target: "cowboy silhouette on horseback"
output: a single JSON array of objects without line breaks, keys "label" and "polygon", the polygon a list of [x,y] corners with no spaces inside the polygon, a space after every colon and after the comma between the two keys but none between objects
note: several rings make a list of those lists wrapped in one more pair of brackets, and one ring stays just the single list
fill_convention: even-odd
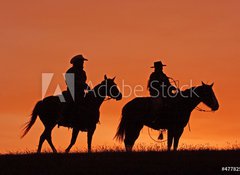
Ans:
[{"label": "cowboy silhouette on horseback", "polygon": [[169,80],[169,76],[168,78],[164,72],[163,74],[163,67],[167,65],[162,64],[161,60],[156,62],[154,62],[154,66],[150,68],[154,68],[154,72],[151,73],[148,83],[148,88],[151,96],[157,98],[155,97],[160,97],[164,98],[173,96],[173,92],[171,92],[177,89],[173,86],[171,84]]},{"label": "cowboy silhouette on horseback", "polygon": [[67,87],[67,92],[63,93],[66,101],[66,104],[63,109],[63,116],[61,121],[60,124],[61,126],[61,122],[64,122],[64,119],[70,115],[76,114],[78,106],[84,104],[85,90],[90,90],[90,88],[87,84],[86,82],[87,78],[86,73],[84,70],[84,61],[89,61],[81,55],[76,55],[69,61],[72,65],[72,67],[67,70],[65,76],[66,83]]},{"label": "cowboy silhouette on horseback", "polygon": [[75,103],[80,103],[83,101],[85,93],[85,90],[89,90],[90,89],[86,82],[87,78],[86,73],[84,70],[84,61],[89,61],[81,55],[77,55],[73,57],[70,62],[73,66],[67,70],[65,76],[67,88],[67,92],[71,95],[72,99]]},{"label": "cowboy silhouette on horseback", "polygon": [[[169,101],[174,101],[170,103],[168,108],[165,107],[161,109],[159,109],[160,113],[156,122],[153,122],[152,114],[151,112],[152,104],[148,102],[154,98],[150,97],[137,97],[127,103],[122,109],[122,115],[121,120],[119,124],[115,138],[120,141],[124,141],[126,151],[132,151],[133,146],[135,142],[139,136],[140,132],[144,125],[151,128],[155,130],[164,129],[168,129],[167,136],[167,145],[169,152],[173,144],[174,150],[177,150],[180,138],[190,118],[192,112],[201,102],[208,106],[213,111],[217,111],[219,108],[219,104],[213,90],[213,83],[209,85],[202,82],[202,85],[190,88],[180,92],[176,98],[169,98]],[[160,111],[163,110],[163,112]]]},{"label": "cowboy silhouette on horseback", "polygon": [[153,122],[157,122],[156,121],[160,115],[160,111],[162,111],[163,107],[167,107],[169,102],[169,98],[173,97],[174,93],[172,92],[178,89],[173,86],[172,86],[169,80],[169,79],[163,71],[163,67],[166,66],[160,61],[154,62],[154,66],[150,67],[153,68],[154,68],[154,72],[151,73],[148,83],[148,89],[152,98],[152,113],[154,117]]},{"label": "cowboy silhouette on horseback", "polygon": [[[87,132],[88,152],[91,152],[92,137],[95,131],[98,122],[100,117],[100,107],[105,100],[105,98],[118,100],[122,100],[122,95],[118,88],[116,83],[114,82],[115,78],[109,78],[105,74],[103,81],[98,84],[90,90],[86,82],[87,77],[85,72],[83,69],[84,61],[88,60],[81,55],[77,55],[72,58],[70,62],[73,66],[67,70],[65,77],[67,86],[67,91],[62,92],[62,94],[55,96],[49,96],[37,102],[33,110],[30,120],[25,125],[23,131],[22,138],[27,134],[35,122],[38,116],[39,117],[44,126],[44,130],[40,137],[39,142],[38,148],[37,152],[41,152],[42,146],[45,140],[47,141],[54,153],[57,151],[53,144],[51,135],[53,129],[56,125],[65,127],[72,128],[72,136],[71,141],[69,145],[65,151],[69,152],[73,145],[75,144],[79,131]],[[89,90],[86,94],[85,90]]]}]

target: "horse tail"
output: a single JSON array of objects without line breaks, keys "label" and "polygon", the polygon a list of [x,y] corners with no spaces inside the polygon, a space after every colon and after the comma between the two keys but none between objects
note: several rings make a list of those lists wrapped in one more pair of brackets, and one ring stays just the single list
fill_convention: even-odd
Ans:
[{"label": "horse tail", "polygon": [[31,117],[29,121],[24,124],[23,133],[21,137],[22,138],[27,134],[35,122],[37,118],[37,117],[39,114],[40,108],[42,104],[42,101],[39,101],[35,106],[31,115]]},{"label": "horse tail", "polygon": [[127,124],[126,111],[125,106],[122,111],[122,117],[118,127],[117,132],[114,138],[115,139],[119,141],[123,141],[124,140],[126,125]]}]

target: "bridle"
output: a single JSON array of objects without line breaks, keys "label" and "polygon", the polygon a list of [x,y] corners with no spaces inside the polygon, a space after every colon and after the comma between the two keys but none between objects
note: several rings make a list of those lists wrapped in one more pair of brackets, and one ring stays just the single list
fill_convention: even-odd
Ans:
[{"label": "bridle", "polygon": [[212,110],[206,110],[201,108],[197,106],[196,108],[195,106],[195,109],[201,112],[215,112]]},{"label": "bridle", "polygon": [[108,96],[108,97],[105,98],[104,101],[108,101],[114,98]]}]

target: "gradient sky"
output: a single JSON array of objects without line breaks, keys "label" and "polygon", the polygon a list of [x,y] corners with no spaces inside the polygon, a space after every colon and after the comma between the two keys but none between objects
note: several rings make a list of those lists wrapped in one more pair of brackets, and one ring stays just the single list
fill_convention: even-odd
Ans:
[{"label": "gradient sky", "polygon": [[[61,76],[70,66],[69,61],[75,54],[82,54],[90,60],[85,64],[88,80],[96,84],[102,81],[105,73],[110,77],[117,76],[116,81],[121,90],[122,81],[132,86],[139,85],[144,86],[144,92],[139,95],[148,96],[146,88],[148,78],[152,70],[150,66],[157,60],[162,60],[167,66],[164,70],[168,75],[180,81],[180,85],[189,84],[191,79],[194,85],[200,85],[201,81],[211,83],[215,81],[214,90],[220,104],[220,109],[214,113],[202,113],[197,111],[193,112],[190,120],[191,132],[186,129],[179,143],[192,144],[207,144],[222,147],[231,144],[239,143],[240,137],[239,101],[240,51],[240,0],[205,0],[201,1],[183,0],[164,1],[160,0],[104,0],[100,1],[94,0],[48,0],[36,1],[24,0],[20,1],[14,0],[2,0],[0,7],[0,45],[1,61],[0,70],[1,90],[0,95],[1,99],[0,118],[0,152],[13,151],[35,150],[37,146],[39,137],[43,129],[42,123],[38,120],[25,138],[20,140],[20,129],[23,123],[26,122],[36,102],[41,99],[41,77],[42,73],[50,72],[55,74],[54,79],[48,91],[49,96],[58,82],[64,90],[64,81]],[[93,146],[104,145],[110,146],[119,144],[112,139],[120,119],[121,109],[127,102],[135,97],[131,96],[120,101],[108,101],[103,104],[101,110],[101,125],[98,125],[93,142]],[[53,132],[53,141],[56,147],[61,150],[67,146],[70,140],[71,131],[65,128],[55,128]],[[153,144],[147,133],[148,129],[144,128],[137,143]],[[86,146],[86,134],[80,134],[76,146],[81,148]],[[49,148],[45,142],[44,148]]]}]

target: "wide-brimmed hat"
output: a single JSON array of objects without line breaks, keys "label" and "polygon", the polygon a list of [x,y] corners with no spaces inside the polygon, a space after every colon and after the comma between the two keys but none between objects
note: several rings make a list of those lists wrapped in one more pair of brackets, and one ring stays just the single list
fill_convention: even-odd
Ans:
[{"label": "wide-brimmed hat", "polygon": [[159,68],[167,65],[162,64],[162,62],[160,61],[156,61],[158,62],[154,62],[154,66],[150,67],[153,68]]},{"label": "wide-brimmed hat", "polygon": [[74,64],[78,62],[88,61],[89,60],[85,58],[81,55],[77,55],[73,57],[70,61],[71,64]]}]

